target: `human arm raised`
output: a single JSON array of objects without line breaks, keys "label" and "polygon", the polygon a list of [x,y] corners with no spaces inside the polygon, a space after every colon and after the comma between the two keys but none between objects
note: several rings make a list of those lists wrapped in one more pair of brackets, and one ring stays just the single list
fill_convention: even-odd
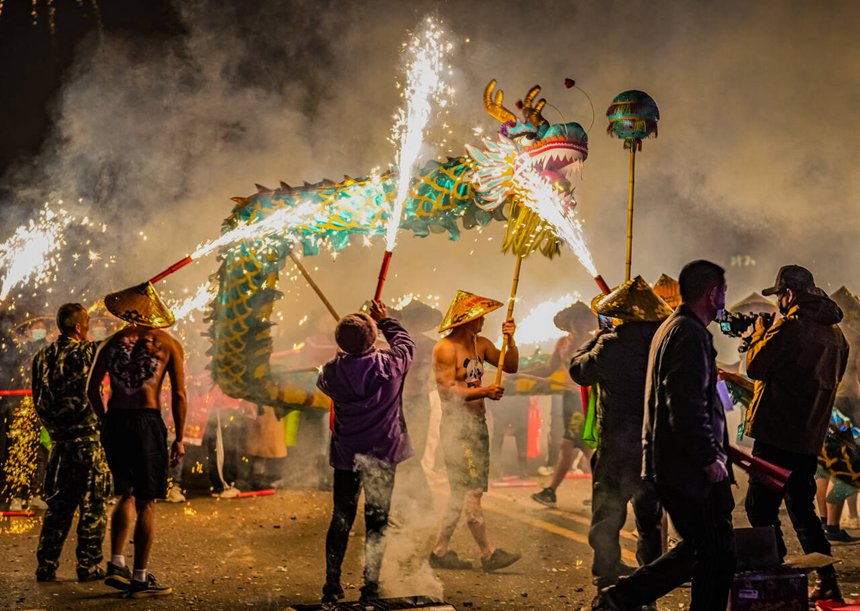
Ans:
[{"label": "human arm raised", "polygon": [[[516,327],[515,321],[512,319],[503,323],[502,328],[502,334],[508,338],[508,345],[502,369],[507,373],[517,373],[519,364],[519,353],[514,338]],[[481,336],[478,340],[479,349],[483,348],[484,360],[497,366],[501,354],[501,350],[495,347],[493,343],[486,338]]]},{"label": "human arm raised", "polygon": [[778,368],[785,358],[792,345],[797,345],[792,341],[796,328],[793,320],[789,318],[781,318],[767,330],[760,316],[756,321],[755,331],[753,332],[747,353],[746,369],[748,377],[757,380],[766,380],[771,376],[771,372]]}]

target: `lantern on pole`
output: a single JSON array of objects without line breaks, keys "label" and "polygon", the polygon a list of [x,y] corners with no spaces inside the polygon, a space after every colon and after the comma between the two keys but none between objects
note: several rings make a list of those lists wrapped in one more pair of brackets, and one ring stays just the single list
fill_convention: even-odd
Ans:
[{"label": "lantern on pole", "polygon": [[621,93],[615,97],[607,110],[608,133],[623,140],[625,149],[630,150],[628,209],[626,255],[625,281],[630,280],[631,274],[635,170],[635,153],[642,150],[642,140],[651,136],[657,137],[657,124],[660,117],[656,103],[647,93],[636,90],[630,90]]}]

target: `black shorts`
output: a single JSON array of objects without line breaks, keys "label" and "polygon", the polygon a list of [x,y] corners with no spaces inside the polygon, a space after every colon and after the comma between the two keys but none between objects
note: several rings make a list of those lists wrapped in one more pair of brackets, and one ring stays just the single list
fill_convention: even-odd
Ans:
[{"label": "black shorts", "polygon": [[102,441],[112,475],[116,494],[122,495],[130,492],[136,499],[143,500],[160,499],[166,497],[169,458],[167,446],[167,431],[159,410],[146,408],[140,409],[120,409],[108,410],[102,437]]}]

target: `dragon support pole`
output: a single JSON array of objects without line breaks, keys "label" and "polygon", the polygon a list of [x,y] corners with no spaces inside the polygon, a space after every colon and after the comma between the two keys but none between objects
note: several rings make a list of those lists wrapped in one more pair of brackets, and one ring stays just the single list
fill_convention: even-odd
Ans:
[{"label": "dragon support pole", "polygon": [[301,274],[318,296],[332,316],[334,317],[335,321],[339,321],[340,317],[329,300],[312,278],[307,270],[291,250],[289,256]]},{"label": "dragon support pole", "polygon": [[[505,322],[512,319],[514,307],[518,286],[520,272],[523,256],[519,255],[516,260],[514,274]],[[510,335],[504,334],[496,375],[495,384],[500,385],[502,376],[504,360],[510,343]]]}]

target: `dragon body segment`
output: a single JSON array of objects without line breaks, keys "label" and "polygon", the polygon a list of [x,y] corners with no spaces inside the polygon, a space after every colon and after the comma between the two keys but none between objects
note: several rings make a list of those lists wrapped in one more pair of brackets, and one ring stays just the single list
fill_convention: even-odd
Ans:
[{"label": "dragon body segment", "polygon": [[[294,248],[304,256],[316,255],[325,240],[335,252],[348,246],[352,235],[371,236],[384,234],[397,186],[397,174],[390,172],[377,176],[320,182],[295,188],[283,183],[277,190],[259,186],[257,194],[235,198],[236,206],[222,225],[222,233],[277,213],[288,219],[283,234],[244,240],[220,251],[217,295],[209,310],[213,379],[228,396],[274,407],[279,413],[302,408],[328,408],[330,401],[315,388],[313,374],[275,375],[270,364],[272,345],[270,316],[281,293],[277,290],[278,277]],[[455,241],[462,230],[486,225],[495,220],[505,220],[505,203],[511,223],[530,222],[541,237],[545,255],[558,252],[558,243],[540,222],[524,213],[514,183],[515,173],[527,164],[536,168],[573,202],[570,174],[587,156],[587,135],[577,123],[549,124],[539,113],[546,101],[532,102],[540,87],[530,89],[520,119],[503,107],[501,90],[492,98],[493,80],[484,92],[487,111],[503,124],[497,136],[485,139],[481,147],[468,146],[466,155],[430,162],[413,176],[398,228],[423,238],[433,233],[445,233]]]}]

